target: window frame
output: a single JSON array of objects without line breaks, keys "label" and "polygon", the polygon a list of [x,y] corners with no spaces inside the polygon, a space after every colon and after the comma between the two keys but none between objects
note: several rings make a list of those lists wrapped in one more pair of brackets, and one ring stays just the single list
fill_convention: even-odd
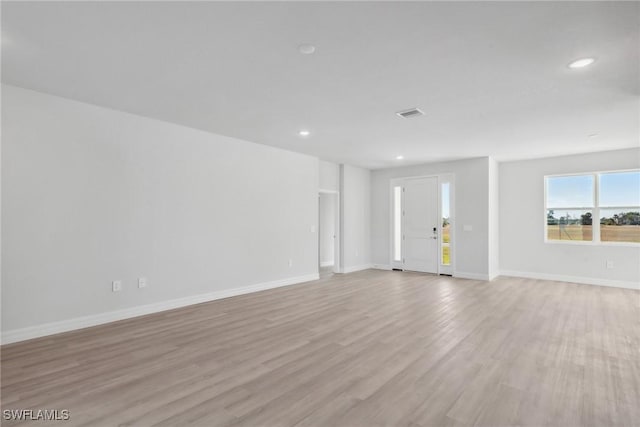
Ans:
[{"label": "window frame", "polygon": [[[601,207],[599,199],[600,197],[600,183],[601,175],[617,173],[634,172],[640,173],[640,169],[621,169],[617,170],[612,170],[589,172],[570,173],[562,174],[550,174],[544,176],[544,208],[543,212],[544,218],[544,244],[559,244],[597,246],[627,246],[636,247],[640,246],[640,242],[627,242],[601,241],[601,234],[600,213],[601,209],[627,209],[640,208],[637,206],[611,206]],[[564,177],[569,177],[572,176],[592,176],[593,180],[593,206],[589,207],[571,207],[555,208],[547,206],[548,198],[548,186],[549,178]],[[548,222],[547,215],[548,209],[579,210],[592,210],[592,241],[568,240],[562,240],[548,239]]]}]

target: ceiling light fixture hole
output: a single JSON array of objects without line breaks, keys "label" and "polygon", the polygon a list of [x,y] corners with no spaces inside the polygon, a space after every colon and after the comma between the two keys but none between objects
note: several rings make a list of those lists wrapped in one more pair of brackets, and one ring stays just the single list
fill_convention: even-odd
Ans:
[{"label": "ceiling light fixture hole", "polygon": [[316,47],[314,45],[310,44],[301,44],[298,48],[298,49],[301,54],[308,55],[315,53],[316,49]]}]

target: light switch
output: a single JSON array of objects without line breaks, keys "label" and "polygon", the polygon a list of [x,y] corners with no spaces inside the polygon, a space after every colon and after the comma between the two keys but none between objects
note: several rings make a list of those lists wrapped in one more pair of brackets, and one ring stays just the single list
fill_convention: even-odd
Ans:
[{"label": "light switch", "polygon": [[463,225],[463,231],[472,231],[472,225]]}]

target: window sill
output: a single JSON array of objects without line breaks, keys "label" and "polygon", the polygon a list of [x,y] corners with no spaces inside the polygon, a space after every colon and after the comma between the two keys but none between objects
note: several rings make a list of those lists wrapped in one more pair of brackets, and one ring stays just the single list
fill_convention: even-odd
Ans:
[{"label": "window sill", "polygon": [[571,245],[584,246],[591,246],[614,247],[640,247],[640,242],[604,242],[582,241],[560,240],[549,240],[545,239],[544,242],[546,244]]}]

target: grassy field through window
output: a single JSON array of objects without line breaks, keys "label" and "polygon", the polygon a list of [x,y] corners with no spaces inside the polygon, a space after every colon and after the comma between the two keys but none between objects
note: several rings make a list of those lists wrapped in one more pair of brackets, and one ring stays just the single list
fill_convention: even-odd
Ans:
[{"label": "grassy field through window", "polygon": [[442,265],[450,265],[450,227],[448,224],[442,228]]},{"label": "grassy field through window", "polygon": [[548,240],[556,240],[579,241],[592,241],[592,226],[590,225],[571,224],[567,225],[560,225],[556,224],[554,225],[548,225],[547,232],[547,236]]},{"label": "grassy field through window", "polygon": [[[557,225],[548,225],[547,232],[547,236],[548,240],[583,241],[592,241],[592,226],[588,225],[572,224],[563,226]],[[601,225],[601,241],[606,242],[640,242],[640,226],[636,225]]]},{"label": "grassy field through window", "polygon": [[601,225],[601,241],[616,242],[640,242],[640,225]]}]

